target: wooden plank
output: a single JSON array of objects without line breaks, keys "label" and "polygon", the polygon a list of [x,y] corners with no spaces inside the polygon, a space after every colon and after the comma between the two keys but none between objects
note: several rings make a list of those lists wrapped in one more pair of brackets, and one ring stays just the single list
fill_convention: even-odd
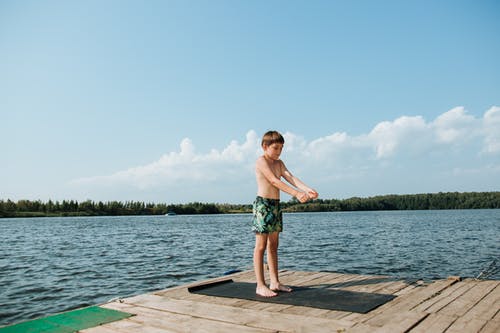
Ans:
[{"label": "wooden plank", "polygon": [[105,327],[116,331],[122,333],[139,333],[143,332],[154,333],[179,333],[180,331],[171,330],[166,327],[157,327],[126,319],[111,323],[105,325]]},{"label": "wooden plank", "polygon": [[122,309],[127,306],[132,306],[152,309],[168,313],[183,315],[187,315],[199,318],[209,319],[213,321],[236,324],[241,326],[252,327],[262,329],[284,331],[313,331],[323,332],[325,327],[330,331],[333,329],[345,329],[355,324],[347,321],[342,321],[318,318],[313,320],[310,317],[297,315],[253,310],[221,305],[213,305],[201,304],[196,302],[170,299],[154,295],[149,295],[137,300],[135,304],[113,303],[107,304],[106,307],[117,309]]},{"label": "wooden plank", "polygon": [[415,327],[408,332],[413,333],[426,333],[431,332],[438,333],[445,332],[448,327],[458,318],[453,316],[448,316],[435,313],[432,313],[427,317]]},{"label": "wooden plank", "polygon": [[433,297],[458,281],[449,279],[445,280],[438,280],[429,285],[423,287],[419,287],[410,292],[391,301],[385,304],[365,315],[362,322],[368,322],[372,318],[382,313],[390,313],[395,314],[401,311],[406,311],[411,309],[423,302]]},{"label": "wooden plank", "polygon": [[[333,319],[340,320],[346,320],[355,322],[359,322],[358,318],[364,314],[342,311],[332,310],[328,312],[319,316],[321,318]],[[350,316],[353,315],[352,317]]]},{"label": "wooden plank", "polygon": [[395,296],[403,296],[409,293],[414,292],[417,288],[421,288],[425,286],[424,285],[412,284],[394,293]]},{"label": "wooden plank", "polygon": [[423,312],[411,311],[407,311],[409,312],[404,312],[400,313],[395,316],[393,316],[391,320],[387,322],[378,330],[375,332],[405,333],[414,327],[428,316],[428,314]]},{"label": "wooden plank", "polygon": [[474,332],[478,332],[486,325],[487,321],[480,319],[473,318],[471,319],[466,319],[462,317],[456,320],[446,331],[446,333],[453,333]]},{"label": "wooden plank", "polygon": [[497,307],[497,309],[499,309],[495,315],[492,320],[499,321],[500,323],[500,307]]},{"label": "wooden plank", "polygon": [[404,332],[408,330],[414,326],[428,316],[429,314],[424,312],[412,310],[403,310],[399,311],[394,311],[381,313],[367,321],[364,321],[364,323],[372,326],[384,327],[385,328],[391,327],[391,330],[387,329],[388,332]]},{"label": "wooden plank", "polygon": [[328,288],[345,283],[353,279],[362,279],[362,277],[355,275],[351,274],[335,273],[326,273],[325,275],[321,276],[314,280],[310,281],[303,285],[308,286],[312,286],[317,287]]},{"label": "wooden plank", "polygon": [[283,309],[293,306],[293,305],[280,304],[263,302],[254,302],[255,306],[242,306],[242,308],[247,308],[255,310],[271,312],[278,312],[282,310]]},{"label": "wooden plank", "polygon": [[121,333],[125,331],[122,331],[105,326],[99,326],[95,327],[78,331],[78,333]]},{"label": "wooden plank", "polygon": [[373,284],[381,283],[385,283],[392,279],[384,276],[377,276],[355,275],[350,275],[349,278],[342,282],[338,283],[333,283],[329,286],[325,285],[326,288],[340,289],[345,290],[359,290],[364,287],[371,288]]},{"label": "wooden plank", "polygon": [[320,317],[331,311],[332,310],[314,308],[302,306],[290,306],[292,307],[288,307],[281,310],[280,313],[293,314],[294,314],[311,317]]},{"label": "wooden plank", "polygon": [[[500,332],[500,306],[496,306],[495,308],[497,309],[496,313],[487,323],[480,331],[480,333],[496,333]],[[498,289],[499,288],[495,289],[498,290]]]},{"label": "wooden plank", "polygon": [[[169,332],[176,332],[180,333],[187,332],[229,332],[264,333],[276,332],[271,330],[246,326],[232,323],[212,320],[194,315],[186,314],[182,314],[145,307],[121,303],[114,303],[113,307],[122,311],[126,311],[137,315],[128,319],[138,327],[142,327],[142,332],[150,332],[150,329],[156,329]],[[121,322],[109,323],[109,325],[116,324]]]},{"label": "wooden plank", "polygon": [[382,284],[380,287],[373,290],[371,290],[371,292],[378,293],[389,294],[393,295],[408,287],[410,285],[409,282],[397,280],[395,280],[391,282],[386,284]]},{"label": "wooden plank", "polygon": [[[312,274],[312,272],[297,272],[293,271],[283,270],[284,271],[279,271],[278,276],[281,282],[282,281],[287,281],[296,279],[306,275]],[[254,274],[252,274],[249,278],[244,280],[244,281],[240,279],[235,279],[235,281],[250,282],[256,283],[256,279]],[[269,275],[269,273],[267,270],[265,273],[265,280],[266,280],[268,284],[270,279]]]},{"label": "wooden plank", "polygon": [[[264,333],[275,332],[274,330],[270,330],[239,325],[231,323],[216,321],[205,318],[196,317],[189,315],[181,315],[168,312],[154,310],[141,307],[138,307],[139,316],[133,318],[132,320],[146,324],[150,326],[155,326],[161,328],[165,328],[170,329],[174,325],[179,325],[179,329],[174,331],[179,332],[226,332],[230,333],[234,332],[257,333]],[[186,318],[186,320],[180,321],[180,318]]]},{"label": "wooden plank", "polygon": [[[464,332],[478,332],[494,317],[499,310],[500,300],[499,295],[495,292],[498,288],[499,281],[476,281],[472,282],[468,282],[468,284],[473,286],[468,293],[464,293],[463,297],[465,301],[463,302],[455,299],[454,304],[463,304],[463,308],[460,308],[460,312],[456,312],[459,317],[449,328],[447,332],[453,333],[461,331]],[[480,300],[476,302],[477,298]]]},{"label": "wooden plank", "polygon": [[355,285],[356,283],[360,283],[368,278],[366,277],[368,276],[349,274],[342,274],[344,275],[337,276],[329,280],[325,281],[321,284],[321,287],[325,288],[334,289],[343,289],[349,286]]},{"label": "wooden plank", "polygon": [[[419,325],[428,325],[438,329],[447,328],[447,332],[476,332],[486,324],[486,320],[482,319],[463,317],[453,321],[453,319],[464,315],[473,306],[496,286],[496,283],[483,283],[480,285],[475,283],[472,288],[465,288],[464,292],[458,295],[453,291],[462,290],[456,286],[452,292],[447,292],[443,289],[448,296],[452,295],[456,296],[451,304],[455,305],[445,307],[446,311],[440,311],[438,319],[445,321],[441,322],[433,317],[426,322],[425,319],[413,329],[417,332]],[[390,326],[399,321],[398,317],[405,311],[412,313],[423,313],[418,305],[426,302],[431,305],[433,303],[428,301],[440,294],[435,292],[447,285],[442,283],[439,287],[435,285],[431,290],[425,290],[417,296],[408,294],[406,299],[400,302],[394,302],[382,312],[369,319],[363,321],[363,323],[373,326],[382,326],[389,331]],[[424,333],[426,326],[422,326]],[[449,327],[445,324],[448,323]],[[432,287],[432,285],[426,288]]]},{"label": "wooden plank", "polygon": [[495,281],[496,286],[471,309],[464,315],[467,317],[472,316],[470,317],[480,318],[485,320],[489,320],[493,319],[500,309],[500,281]]},{"label": "wooden plank", "polygon": [[447,304],[444,308],[438,312],[445,315],[451,315],[462,316],[468,311],[477,303],[496,287],[497,283],[496,281],[468,281],[464,283],[472,284],[472,288],[466,291],[461,297],[454,299],[451,303]]},{"label": "wooden plank", "polygon": [[[354,282],[345,286],[340,289],[358,292],[379,293],[391,294],[396,291],[406,287],[405,283],[401,281],[396,281],[391,278],[383,277],[385,278],[366,278],[362,280]],[[397,285],[398,287],[395,291],[391,291],[385,290],[390,286],[394,286]]]},{"label": "wooden plank", "polygon": [[462,282],[458,282],[446,289],[442,292],[418,305],[415,309],[421,311],[425,311],[429,313],[437,312],[452,302],[473,287],[473,285],[469,283]]},{"label": "wooden plank", "polygon": [[[350,328],[345,332],[348,333],[374,333],[381,328],[377,327],[371,326],[367,324],[361,323],[357,323],[356,325]],[[391,332],[387,332],[385,333],[389,333]]]},{"label": "wooden plank", "polygon": [[[349,333],[404,333],[408,332],[426,318],[428,314],[423,312],[409,311],[405,311],[394,315],[388,319],[383,322],[369,323],[359,323],[355,325],[351,328],[346,331]],[[433,331],[426,331],[429,332],[435,332]]]},{"label": "wooden plank", "polygon": [[[292,322],[296,323],[302,320],[309,321],[310,318],[302,316],[298,316],[282,314],[275,314],[263,312],[262,311],[244,310],[235,307],[217,306],[209,305],[211,306],[201,305],[196,303],[177,300],[159,299],[153,299],[151,300],[157,307],[171,311],[180,311],[183,313],[195,314],[219,320],[228,320],[233,321],[240,317],[248,315],[246,314],[251,314],[257,318],[266,318],[270,320],[276,316],[285,318],[288,323]],[[342,325],[349,326],[354,323],[343,321],[337,321],[321,320],[320,324],[334,324],[341,323]],[[153,304],[141,301],[141,304],[146,304],[149,306]]]},{"label": "wooden plank", "polygon": [[292,281],[287,281],[288,285],[289,284],[304,286],[308,286],[314,284],[318,279],[325,278],[330,279],[334,277],[340,276],[342,275],[337,273],[319,272],[315,272],[308,275],[295,279]]},{"label": "wooden plank", "polygon": [[484,326],[482,328],[479,332],[480,333],[496,333],[500,332],[500,321],[492,320],[491,320]]}]

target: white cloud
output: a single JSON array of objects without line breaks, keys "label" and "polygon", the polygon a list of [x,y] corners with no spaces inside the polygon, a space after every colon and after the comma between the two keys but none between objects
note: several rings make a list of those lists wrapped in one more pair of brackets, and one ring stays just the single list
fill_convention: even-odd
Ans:
[{"label": "white cloud", "polygon": [[233,141],[222,151],[212,149],[208,154],[197,153],[193,142],[188,138],[183,139],[180,144],[180,151],[166,154],[156,161],[146,165],[134,167],[106,176],[99,176],[82,178],[71,181],[75,185],[99,185],[104,186],[115,185],[130,185],[142,189],[154,187],[160,187],[178,182],[201,183],[211,182],[235,173],[244,165],[248,165],[257,156],[259,144],[257,134],[253,131],[249,131],[246,136],[246,140],[243,144]]},{"label": "white cloud", "polygon": [[[289,132],[284,133],[286,143],[283,157],[290,169],[313,184],[318,183],[325,185],[345,181],[363,183],[363,179],[378,177],[387,177],[386,182],[391,176],[391,172],[412,172],[418,177],[446,172],[457,177],[472,173],[463,170],[478,170],[482,165],[470,165],[473,161],[483,155],[488,159],[489,170],[496,170],[500,164],[498,158],[500,151],[500,107],[495,106],[486,111],[482,118],[477,118],[471,115],[462,107],[453,108],[427,123],[422,116],[403,116],[391,121],[380,122],[370,132],[356,136],[351,136],[344,132],[338,132],[314,139],[309,142],[299,135]],[[183,139],[180,144],[179,151],[169,152],[150,164],[133,167],[105,176],[99,176],[76,179],[71,184],[78,187],[86,186],[95,190],[102,187],[135,188],[145,191],[169,188],[180,188],[190,191],[205,189],[204,194],[211,190],[220,192],[232,186],[232,192],[240,186],[247,190],[255,184],[253,170],[255,158],[261,153],[259,134],[250,129],[243,143],[233,140],[222,150],[214,149],[208,152],[198,152],[193,142],[188,138]],[[439,172],[435,166],[441,166]],[[212,197],[205,200],[213,201]]]},{"label": "white cloud", "polygon": [[462,168],[458,167],[453,169],[453,174],[457,176],[478,175],[485,175],[485,174],[497,176],[500,172],[500,165],[494,165],[488,164],[490,165],[481,166],[473,168]]},{"label": "white cloud", "polygon": [[306,153],[313,155],[317,158],[322,156],[326,156],[329,154],[333,154],[339,152],[343,150],[352,144],[352,139],[344,132],[341,133],[337,132],[337,133],[311,141],[307,147]]},{"label": "white cloud", "polygon": [[289,132],[285,132],[283,136],[285,140],[285,144],[284,148],[285,152],[289,153],[290,152],[302,152],[304,151],[307,144],[306,140],[302,137]]},{"label": "white cloud", "polygon": [[437,142],[447,144],[452,143],[454,144],[468,141],[480,133],[480,129],[478,126],[479,120],[470,115],[468,116],[464,107],[456,107],[436,118],[436,119],[431,125],[434,132],[437,138]]},{"label": "white cloud", "polygon": [[425,133],[428,132],[428,127],[423,118],[419,116],[413,117],[403,116],[392,122],[388,121],[382,122],[375,126],[373,130],[367,135],[368,144],[372,144],[376,153],[376,158],[382,158],[389,157],[397,152],[397,150],[403,148],[408,149],[408,147],[418,142],[414,139],[417,138],[426,139]]},{"label": "white cloud", "polygon": [[483,151],[487,153],[500,153],[500,107],[496,106],[492,106],[484,115],[483,121],[484,141],[484,147]]}]

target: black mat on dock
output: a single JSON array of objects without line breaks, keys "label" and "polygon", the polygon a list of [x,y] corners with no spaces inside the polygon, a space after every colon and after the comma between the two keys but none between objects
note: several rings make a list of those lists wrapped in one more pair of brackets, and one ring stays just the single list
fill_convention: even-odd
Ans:
[{"label": "black mat on dock", "polygon": [[199,285],[188,288],[189,292],[203,295],[232,298],[236,298],[264,302],[317,308],[361,313],[366,313],[387,302],[395,298],[393,295],[347,291],[347,290],[292,286],[294,292],[280,292],[277,297],[267,298],[256,295],[255,290],[256,286],[255,283],[239,282],[235,282],[231,279],[217,282]]}]

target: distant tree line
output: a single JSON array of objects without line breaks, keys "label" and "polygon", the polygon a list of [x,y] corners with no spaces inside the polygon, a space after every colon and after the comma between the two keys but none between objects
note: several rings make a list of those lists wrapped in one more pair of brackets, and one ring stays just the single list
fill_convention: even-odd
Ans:
[{"label": "distant tree line", "polygon": [[[9,200],[0,200],[0,217],[32,217],[55,216],[109,216],[132,215],[164,215],[168,213],[183,214],[216,214],[239,213],[250,213],[252,209],[252,204],[223,204],[195,202],[183,204],[146,203],[136,201],[118,202],[120,201],[96,202],[90,200],[79,202],[73,200],[60,202],[49,200],[48,202],[24,200],[20,200],[16,202]],[[388,195],[363,198],[355,197],[341,200],[333,199],[319,199],[303,204],[294,199],[283,203],[284,212],[312,212],[345,211],[408,210],[455,209],[500,209],[500,192],[469,192],[465,193],[451,192],[445,193],[402,195]]]},{"label": "distant tree line", "polygon": [[116,201],[102,202],[86,201],[80,202],[72,200],[68,201],[64,200],[62,202],[49,200],[48,202],[24,200],[20,200],[16,202],[9,200],[0,200],[0,218],[5,217],[35,217],[58,216],[113,216],[136,215],[164,215],[168,213],[173,213],[181,215],[196,214],[245,213],[251,211],[251,205],[218,204],[195,202],[184,204],[147,203],[135,201],[120,202]]},{"label": "distant tree line", "polygon": [[293,199],[287,207],[287,211],[292,212],[313,212],[336,211],[367,211],[390,210],[430,210],[453,209],[491,209],[500,208],[500,192],[468,192],[464,193],[454,192],[419,194],[403,195],[387,195],[364,198],[355,197],[341,200],[331,199],[318,199],[308,203],[302,204],[298,204],[297,200]]}]

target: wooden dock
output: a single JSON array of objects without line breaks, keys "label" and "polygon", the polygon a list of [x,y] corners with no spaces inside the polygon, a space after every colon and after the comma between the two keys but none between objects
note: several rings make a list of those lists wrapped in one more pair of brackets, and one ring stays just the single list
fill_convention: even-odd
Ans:
[{"label": "wooden dock", "polygon": [[[86,333],[171,332],[368,332],[382,332],[395,333],[399,332],[494,333],[500,332],[500,281],[467,279],[463,280],[453,277],[428,283],[421,281],[404,281],[382,276],[355,275],[327,272],[281,271],[280,278],[284,284],[299,286],[319,286],[359,292],[390,294],[398,296],[391,301],[365,314],[321,309],[228,298],[208,296],[189,293],[186,285],[119,300],[101,306],[130,313],[136,316],[81,331]],[[212,282],[229,278],[242,282],[255,282],[253,271],[245,271],[236,274],[201,282]]]}]

